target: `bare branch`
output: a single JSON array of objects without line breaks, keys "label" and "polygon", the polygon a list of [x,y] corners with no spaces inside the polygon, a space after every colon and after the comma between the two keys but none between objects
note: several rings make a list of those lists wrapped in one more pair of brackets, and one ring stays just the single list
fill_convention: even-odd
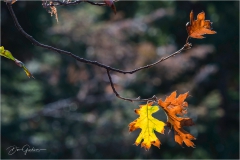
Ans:
[{"label": "bare branch", "polygon": [[90,1],[86,0],[85,2],[89,3],[93,5],[103,6],[107,6],[106,5],[105,1],[104,3],[97,3]]},{"label": "bare branch", "polygon": [[96,61],[88,60],[80,57],[71,53],[72,52],[62,50],[48,45],[43,44],[34,39],[34,38],[25,32],[19,23],[17,18],[12,8],[12,5],[9,3],[7,3],[7,6],[14,21],[15,25],[20,32],[30,41],[33,43],[31,44],[50,50],[56,52],[60,54],[65,54],[72,57],[78,61],[81,62],[89,64],[95,65],[102,68],[124,74],[132,74],[136,72],[144,69],[149,68],[175,55],[182,52],[182,51],[190,48],[191,44],[188,43],[184,45],[181,49],[166,57],[162,58],[156,62],[139,68],[133,70],[127,71],[125,71],[108,66]]},{"label": "bare branch", "polygon": [[[44,6],[46,7],[53,6],[63,6],[76,5],[81,3],[84,2],[88,3],[92,5],[101,6],[107,6],[105,2],[95,2],[87,0],[81,0],[69,1],[53,0],[52,3],[46,3],[51,1],[46,1],[45,2]],[[117,2],[116,0],[115,2]]]},{"label": "bare branch", "polygon": [[186,40],[186,44],[187,44],[190,37],[188,36]]},{"label": "bare branch", "polygon": [[141,102],[139,101],[144,101],[149,102],[147,101],[152,101],[156,102],[157,101],[157,97],[155,95],[151,98],[145,99],[140,99],[140,97],[134,99],[130,98],[126,98],[119,95],[119,94],[116,90],[113,83],[111,76],[108,69],[107,70],[107,74],[111,85],[112,89],[116,96],[117,97],[124,100],[132,102],[136,101]]},{"label": "bare branch", "polygon": [[51,2],[53,3],[47,3],[47,0],[45,4],[46,7],[53,6],[62,6],[75,5],[79,4],[84,1],[82,0],[77,0],[73,2],[66,1],[54,0]]},{"label": "bare branch", "polygon": [[[35,45],[58,53],[61,54],[65,54],[72,57],[78,61],[83,63],[95,65],[99,67],[104,68],[107,70],[108,77],[113,91],[118,98],[128,101],[132,102],[137,101],[156,101],[158,97],[154,96],[152,98],[144,99],[140,99],[140,97],[136,98],[137,99],[127,98],[123,97],[119,95],[115,88],[110,74],[109,71],[112,71],[124,74],[132,74],[138,71],[152,67],[158,64],[163,61],[168,59],[183,51],[191,48],[191,44],[187,42],[182,48],[177,51],[166,57],[164,57],[157,61],[151,64],[146,65],[133,70],[127,71],[125,71],[108,66],[98,62],[85,59],[73,54],[70,52],[66,51],[47,45],[41,43],[36,40],[31,36],[25,32],[19,23],[17,18],[13,10],[11,3],[6,3],[10,13],[17,28],[30,42]],[[53,1],[55,2],[51,4],[53,4],[57,2],[59,4],[65,5],[67,2]],[[68,2],[70,4],[77,4],[83,2],[83,1],[76,1],[74,2]],[[94,2],[88,1],[84,1],[85,2],[91,3],[92,4]]]},{"label": "bare branch", "polygon": [[126,73],[132,74],[136,72],[144,69],[149,68],[156,65],[165,60],[169,59],[171,57],[175,56],[177,54],[182,52],[183,50],[190,49],[191,45],[192,44],[188,43],[186,44],[179,50],[166,57],[164,57],[159,60],[158,61],[148,65],[141,67],[138,68],[134,70],[130,71],[127,71],[123,74],[127,74]]}]

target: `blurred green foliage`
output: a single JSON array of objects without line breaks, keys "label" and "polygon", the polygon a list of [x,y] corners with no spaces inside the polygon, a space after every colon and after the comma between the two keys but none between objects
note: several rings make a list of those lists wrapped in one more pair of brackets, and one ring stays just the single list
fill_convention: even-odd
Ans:
[{"label": "blurred green foliage", "polygon": [[[36,79],[28,79],[23,71],[8,59],[1,58],[1,158],[57,158],[79,159],[104,158],[115,158],[190,159],[239,159],[239,1],[139,1],[120,1],[116,3],[117,15],[113,14],[110,8],[95,6],[85,3],[74,6],[57,7],[59,23],[42,7],[41,2],[30,1],[26,2],[19,1],[12,5],[17,17],[24,30],[42,43],[72,52],[78,56],[97,61],[122,69],[130,70],[151,63],[163,56],[169,55],[184,45],[187,35],[185,26],[189,19],[189,14],[192,9],[195,15],[203,10],[206,14],[206,19],[210,19],[213,23],[213,29],[217,31],[217,35],[207,35],[204,40],[190,39],[193,46],[191,50],[182,53],[152,68],[144,70],[132,75],[123,75],[111,72],[117,89],[122,96],[129,97],[138,97],[147,98],[155,95],[159,98],[165,99],[166,95],[177,89],[178,93],[190,92],[191,96],[187,100],[189,104],[189,117],[193,118],[196,126],[185,128],[196,137],[196,148],[182,148],[174,142],[173,132],[163,135],[157,134],[163,144],[160,150],[153,146],[149,151],[132,145],[140,131],[129,134],[127,125],[137,117],[134,113],[134,109],[138,107],[139,103],[132,103],[123,101],[115,97],[108,82],[106,71],[97,67],[77,62],[70,57],[52,52],[33,45],[17,31],[4,2],[1,2],[1,45],[10,50],[16,58],[25,63]],[[47,149],[38,153],[29,153],[25,155],[20,151],[8,156],[7,148],[14,145],[21,147],[28,143],[31,147]],[[161,120],[167,120],[165,115],[161,109],[155,116]]]}]

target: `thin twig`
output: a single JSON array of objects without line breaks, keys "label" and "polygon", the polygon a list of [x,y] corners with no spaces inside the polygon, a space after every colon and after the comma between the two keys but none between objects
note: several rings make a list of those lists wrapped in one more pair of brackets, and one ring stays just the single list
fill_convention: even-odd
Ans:
[{"label": "thin twig", "polygon": [[153,97],[146,99],[140,99],[140,97],[134,99],[130,98],[126,98],[121,96],[120,95],[116,90],[113,83],[111,76],[108,69],[105,70],[107,70],[107,74],[111,85],[112,89],[116,96],[117,97],[124,100],[132,102],[137,101],[138,102],[143,101],[147,102],[152,101],[156,102],[157,101],[157,97],[154,95]]},{"label": "thin twig", "polygon": [[159,60],[158,61],[148,65],[141,67],[140,67],[136,69],[131,71],[127,71],[126,73],[130,73],[130,74],[134,73],[143,69],[149,68],[158,64],[159,63],[168,59],[171,57],[175,56],[177,54],[182,52],[182,50],[190,49],[187,47],[192,44],[187,43],[189,44],[186,44],[179,50],[166,57],[164,57]]},{"label": "thin twig", "polygon": [[188,36],[186,40],[186,45],[188,43],[188,39],[191,37]]}]

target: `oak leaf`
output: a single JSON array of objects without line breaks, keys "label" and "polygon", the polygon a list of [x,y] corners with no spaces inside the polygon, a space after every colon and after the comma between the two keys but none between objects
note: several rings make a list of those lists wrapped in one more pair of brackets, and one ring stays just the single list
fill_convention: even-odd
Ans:
[{"label": "oak leaf", "polygon": [[[165,123],[156,119],[153,116],[152,118],[152,114],[158,111],[160,107],[156,106],[152,106],[153,103],[149,103],[145,105],[140,105],[140,109],[135,109],[135,113],[141,116],[129,124],[129,131],[131,132],[139,128],[141,128],[142,129],[140,133],[135,142],[135,146],[136,144],[137,146],[141,143],[141,148],[142,147],[143,147],[147,150],[149,150],[151,146],[151,144],[159,148],[161,143],[159,139],[156,136],[154,132],[155,131],[164,134],[164,129]],[[142,144],[141,142],[142,140],[143,140]]]},{"label": "oak leaf", "polygon": [[162,107],[165,112],[167,116],[167,126],[172,128],[173,127],[175,135],[175,140],[178,144],[182,146],[183,141],[188,147],[195,147],[194,143],[190,140],[195,140],[196,138],[192,135],[183,129],[183,126],[189,126],[194,125],[194,124],[191,118],[185,118],[183,117],[187,112],[188,103],[184,101],[188,96],[188,92],[184,94],[180,94],[176,99],[176,91],[175,91],[171,93],[171,95],[166,98],[164,102],[160,99],[158,100],[158,104]]},{"label": "oak leaf", "polygon": [[186,25],[186,27],[189,37],[200,39],[205,38],[201,35],[208,34],[216,34],[216,32],[212,30],[211,25],[213,23],[209,21],[211,20],[205,20],[205,14],[206,13],[202,12],[197,15],[197,20],[194,20],[194,15],[193,11],[191,11],[190,16],[190,23],[189,21]]}]

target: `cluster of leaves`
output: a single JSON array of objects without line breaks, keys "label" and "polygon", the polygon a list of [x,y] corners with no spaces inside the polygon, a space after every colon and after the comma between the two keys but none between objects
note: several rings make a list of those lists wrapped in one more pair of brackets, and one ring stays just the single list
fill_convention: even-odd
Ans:
[{"label": "cluster of leaves", "polygon": [[[143,140],[141,147],[143,147],[147,150],[151,148],[151,144],[159,148],[161,143],[159,139],[155,135],[154,131],[164,134],[164,126],[166,125],[169,127],[174,129],[175,136],[175,140],[178,144],[182,146],[183,142],[189,147],[195,147],[194,143],[190,140],[195,140],[196,138],[192,135],[183,129],[183,126],[190,126],[194,125],[192,119],[187,117],[182,117],[187,114],[188,103],[184,101],[188,96],[188,92],[184,94],[180,94],[176,99],[176,91],[172,92],[163,102],[160,98],[158,101],[158,105],[163,109],[167,116],[167,120],[166,124],[152,117],[152,114],[159,110],[158,106],[152,106],[153,102],[144,105],[140,105],[140,109],[135,109],[135,113],[139,115],[140,117],[129,124],[129,131],[131,132],[139,128],[143,129],[140,134],[136,140],[134,144],[138,146],[141,142]],[[205,12],[198,13],[197,20],[194,20],[194,15],[192,10],[190,16],[190,22],[187,23],[186,28],[189,36],[188,35],[187,42],[189,37],[201,39],[204,38],[202,35],[207,34],[215,34],[216,32],[211,30],[211,23],[209,20],[205,20]]]},{"label": "cluster of leaves", "polygon": [[[187,114],[187,111],[188,103],[184,101],[188,96],[188,92],[184,94],[180,94],[176,99],[177,92],[175,91],[163,101],[160,99],[158,100],[158,104],[165,112],[167,116],[167,122],[165,123],[156,119],[152,116],[152,114],[158,111],[160,107],[156,106],[152,106],[153,102],[148,103],[144,105],[140,105],[140,109],[135,109],[135,113],[141,116],[129,124],[129,130],[130,132],[134,131],[139,128],[141,128],[142,129],[140,134],[136,140],[134,145],[138,145],[141,143],[141,146],[145,148],[146,150],[150,149],[151,145],[151,144],[159,148],[161,143],[159,139],[155,135],[154,131],[164,134],[164,126],[168,126],[170,129],[173,128],[175,133],[175,140],[178,144],[182,145],[183,141],[188,147],[195,147],[194,143],[190,140],[195,140],[196,138],[192,135],[183,129],[183,126],[190,126],[194,125],[192,119],[187,117],[182,117]],[[143,140],[142,144],[141,142],[142,140]]]}]

